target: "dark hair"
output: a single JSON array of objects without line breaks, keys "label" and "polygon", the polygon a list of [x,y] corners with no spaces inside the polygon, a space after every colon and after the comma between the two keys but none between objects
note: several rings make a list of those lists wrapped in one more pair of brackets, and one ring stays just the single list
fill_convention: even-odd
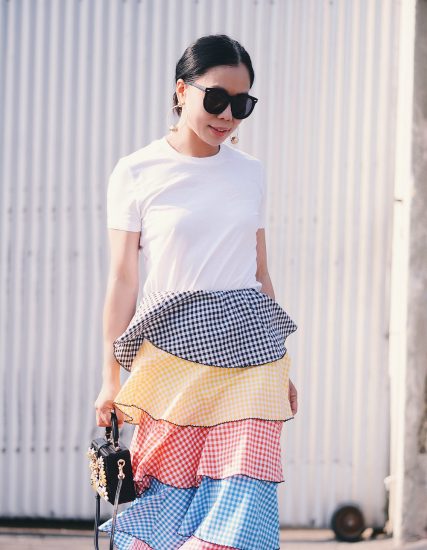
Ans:
[{"label": "dark hair", "polygon": [[[187,47],[176,65],[175,74],[175,84],[180,78],[187,82],[193,82],[199,77],[206,73],[210,68],[221,65],[236,66],[242,63],[247,67],[250,79],[250,87],[252,87],[255,78],[251,60],[248,53],[240,43],[226,35],[222,34],[215,34],[201,37]],[[173,93],[173,106],[178,105],[178,100],[176,92]],[[180,116],[182,111],[181,107],[176,107],[175,112]]]}]

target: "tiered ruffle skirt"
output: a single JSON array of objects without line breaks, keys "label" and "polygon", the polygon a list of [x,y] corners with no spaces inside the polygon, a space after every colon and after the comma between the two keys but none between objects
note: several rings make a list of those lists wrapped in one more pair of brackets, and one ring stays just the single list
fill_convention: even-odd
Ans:
[{"label": "tiered ruffle skirt", "polygon": [[[298,328],[276,301],[254,288],[230,290],[161,291],[149,294],[142,299],[127,329],[114,343],[114,353],[120,365],[131,373],[113,402],[124,413],[126,422],[136,425],[130,447],[137,498],[116,517],[115,546],[120,550],[216,550],[220,549],[279,550],[279,525],[277,485],[284,481],[280,440],[283,423],[293,418],[288,396],[290,359],[285,346],[286,337]],[[110,532],[112,519],[99,526],[100,531]]]}]

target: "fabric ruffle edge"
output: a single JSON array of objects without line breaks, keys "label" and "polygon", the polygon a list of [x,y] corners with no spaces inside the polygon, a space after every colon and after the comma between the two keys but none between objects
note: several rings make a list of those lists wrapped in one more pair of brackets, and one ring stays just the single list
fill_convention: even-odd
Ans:
[{"label": "fabric ruffle edge", "polygon": [[[219,545],[207,542],[200,539],[196,537],[192,536],[180,547],[183,550],[229,550],[233,547],[227,546]],[[130,550],[155,550],[145,542],[138,539],[133,539],[133,542],[131,542]]]},{"label": "fabric ruffle edge", "polygon": [[130,448],[135,485],[138,497],[150,486],[152,476],[166,484],[181,488],[199,486],[204,476],[216,479],[223,479],[235,475],[244,475],[258,479],[279,483],[284,481],[280,441],[283,421],[265,421],[257,419],[248,419],[222,424],[212,427],[177,426],[164,421],[153,420],[148,414],[144,413],[141,418],[141,424],[135,428]]},{"label": "fabric ruffle edge", "polygon": [[[185,544],[193,537],[214,545],[246,550],[279,549],[279,523],[277,493],[277,483],[262,481],[241,475],[237,475],[219,481],[204,476],[199,487],[186,489],[176,488],[165,484],[154,478],[143,496],[133,501],[129,508],[117,514],[115,537],[115,545],[121,550],[131,549],[135,539],[143,541],[155,550],[174,550],[180,548],[186,548]],[[108,532],[111,528],[112,518],[100,526],[100,530]]]},{"label": "fabric ruffle edge", "polygon": [[180,292],[172,291],[152,292],[142,298],[125,332],[113,342],[114,354],[119,364],[130,372],[132,362],[144,339],[148,339],[156,346],[178,357],[206,365],[231,368],[259,365],[279,359],[286,354],[285,340],[290,334],[297,330],[297,326],[284,309],[271,297],[255,288],[245,288],[230,290],[193,290]]},{"label": "fabric ruffle edge", "polygon": [[139,425],[142,412],[146,412],[156,420],[162,419],[178,425],[207,426],[248,418],[257,418],[267,420],[285,420],[293,415],[288,397],[290,360],[288,353],[282,359],[258,366],[227,369],[208,366],[182,359],[156,347],[145,339],[133,362],[131,374],[121,388],[114,401],[126,416],[126,422]]}]

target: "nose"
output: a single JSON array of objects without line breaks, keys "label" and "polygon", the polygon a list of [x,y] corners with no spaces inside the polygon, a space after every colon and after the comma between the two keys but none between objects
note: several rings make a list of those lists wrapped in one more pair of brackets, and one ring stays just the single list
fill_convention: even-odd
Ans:
[{"label": "nose", "polygon": [[232,120],[233,117],[231,109],[231,104],[230,102],[226,108],[225,108],[223,112],[218,115],[218,117],[227,120]]}]

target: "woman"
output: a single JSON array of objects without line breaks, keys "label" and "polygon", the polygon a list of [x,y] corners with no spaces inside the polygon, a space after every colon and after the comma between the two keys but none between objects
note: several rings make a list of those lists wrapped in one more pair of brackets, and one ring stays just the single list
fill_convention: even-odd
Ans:
[{"label": "woman", "polygon": [[[298,328],[276,301],[267,267],[265,236],[265,186],[263,165],[257,158],[223,143],[252,112],[257,100],[249,92],[255,78],[249,54],[239,43],[225,35],[212,35],[200,38],[186,49],[176,66],[174,104],[180,119],[168,134],[118,161],[110,177],[107,195],[107,213],[112,258],[104,314],[105,354],[102,389],[95,403],[97,426],[110,426],[110,409],[116,409],[120,426],[125,422],[136,425],[130,447],[137,499],[117,516],[115,543],[118,549],[208,549],[231,548],[265,550],[279,548],[277,484],[284,480],[281,466],[280,439],[282,425],[297,413],[297,393],[289,378],[290,360],[284,345],[286,337]],[[139,239],[147,273],[140,304],[137,308]],[[119,372],[120,365],[131,373],[121,388]],[[110,519],[99,530],[110,532]]]}]

